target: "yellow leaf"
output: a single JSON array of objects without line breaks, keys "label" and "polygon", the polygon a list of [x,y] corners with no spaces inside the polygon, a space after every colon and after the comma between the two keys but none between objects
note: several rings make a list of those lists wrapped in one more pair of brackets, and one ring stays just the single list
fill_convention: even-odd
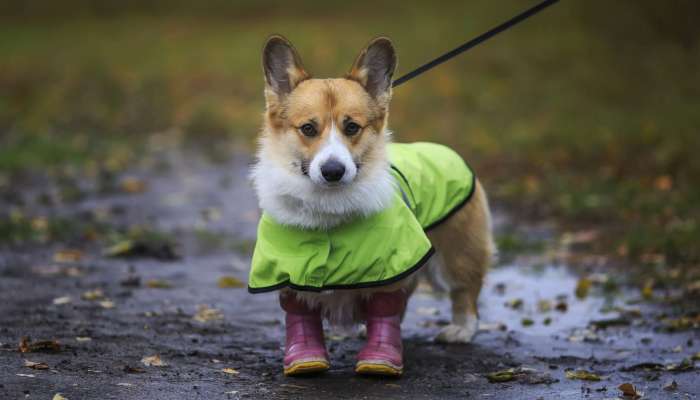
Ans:
[{"label": "yellow leaf", "polygon": [[168,281],[155,279],[151,279],[146,282],[146,286],[150,288],[167,289],[172,288],[172,286]]},{"label": "yellow leaf", "polygon": [[123,240],[109,247],[103,251],[103,255],[109,257],[116,257],[125,255],[130,253],[135,243],[131,240]]},{"label": "yellow leaf", "polygon": [[578,282],[576,287],[575,292],[577,298],[582,299],[587,297],[589,292],[592,285],[592,281],[590,279],[586,278],[581,278]]},{"label": "yellow leaf", "polygon": [[239,373],[240,372],[232,368],[225,368],[221,370],[223,372],[230,375],[238,375]]},{"label": "yellow leaf", "polygon": [[582,370],[577,370],[575,371],[566,371],[565,375],[569,379],[575,379],[591,381],[600,381],[601,377],[594,373],[588,371]]},{"label": "yellow leaf", "polygon": [[511,368],[506,370],[499,371],[487,374],[486,376],[490,383],[502,382],[508,382],[516,379],[515,370]]},{"label": "yellow leaf", "polygon": [[642,296],[645,300],[649,300],[653,299],[653,291],[654,281],[650,280],[646,282],[641,291]]},{"label": "yellow leaf", "polygon": [[104,294],[102,290],[102,289],[97,288],[99,289],[90,290],[83,293],[81,297],[84,300],[92,301],[95,300],[100,299],[104,297]]},{"label": "yellow leaf", "polygon": [[247,286],[243,283],[243,282],[236,278],[232,276],[224,276],[218,279],[218,287],[223,288],[243,288]]},{"label": "yellow leaf", "polygon": [[222,312],[217,309],[208,307],[207,305],[200,305],[197,312],[193,318],[195,320],[199,322],[203,322],[203,323],[216,320],[221,320],[224,318]]},{"label": "yellow leaf", "polygon": [[59,393],[58,393],[53,396],[52,400],[68,400],[67,398],[63,396]]},{"label": "yellow leaf", "polygon": [[154,355],[152,356],[148,356],[141,359],[141,362],[146,366],[162,367],[167,365],[160,357],[159,355]]},{"label": "yellow leaf", "polygon": [[59,263],[69,263],[76,262],[81,260],[83,256],[83,252],[79,250],[71,249],[65,249],[56,252],[53,256],[53,261]]}]

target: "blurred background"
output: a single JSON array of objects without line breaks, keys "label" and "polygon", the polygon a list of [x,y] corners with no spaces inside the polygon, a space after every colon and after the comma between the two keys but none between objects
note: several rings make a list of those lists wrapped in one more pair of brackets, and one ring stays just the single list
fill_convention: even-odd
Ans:
[{"label": "blurred background", "polygon": [[[700,23],[700,3],[692,1],[564,1],[468,53],[395,89],[390,124],[397,141],[431,140],[453,146],[473,165],[497,205],[524,219],[556,218],[563,225],[595,229],[595,250],[637,262],[652,262],[692,270],[700,261],[700,158]],[[38,173],[59,177],[69,174],[90,176],[106,171],[118,172],[140,163],[154,139],[166,137],[187,149],[200,149],[220,159],[231,149],[252,153],[263,109],[260,51],[266,36],[281,32],[295,44],[313,76],[342,76],[360,49],[374,36],[387,35],[393,39],[399,55],[398,77],[536,3],[522,0],[457,2],[309,1],[112,1],[68,0],[57,2],[26,0],[0,3],[0,189],[6,205],[16,203],[27,176]],[[0,212],[2,240],[14,237],[18,219],[7,221],[8,208]]]}]

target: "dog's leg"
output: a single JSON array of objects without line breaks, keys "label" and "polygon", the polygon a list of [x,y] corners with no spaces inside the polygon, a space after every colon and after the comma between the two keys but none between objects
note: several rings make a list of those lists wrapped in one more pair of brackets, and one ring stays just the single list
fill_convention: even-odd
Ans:
[{"label": "dog's leg", "polygon": [[466,343],[470,341],[478,329],[477,301],[486,271],[491,260],[494,249],[491,233],[490,215],[486,198],[481,186],[477,183],[476,191],[468,204],[441,225],[428,234],[441,254],[443,263],[440,272],[449,289],[452,306],[452,321],[436,336],[436,341],[451,343]]},{"label": "dog's leg", "polygon": [[478,293],[476,295],[468,289],[464,288],[450,289],[450,296],[452,308],[452,319],[451,323],[442,329],[436,338],[436,341],[444,343],[469,343],[478,329],[478,320],[476,304],[476,300]]}]

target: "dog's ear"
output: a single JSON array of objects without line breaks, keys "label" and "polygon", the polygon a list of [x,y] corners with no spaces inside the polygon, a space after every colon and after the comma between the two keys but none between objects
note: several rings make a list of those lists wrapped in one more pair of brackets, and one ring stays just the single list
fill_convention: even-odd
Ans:
[{"label": "dog's ear", "polygon": [[389,98],[391,94],[391,80],[397,64],[397,60],[395,51],[391,41],[387,38],[383,37],[379,37],[371,41],[356,59],[347,77],[360,83],[372,97],[378,99],[385,98]]},{"label": "dog's ear", "polygon": [[301,59],[291,43],[285,38],[279,35],[273,35],[267,41],[263,50],[263,67],[267,88],[280,97],[290,93],[301,81],[309,78],[309,76],[302,66]]}]

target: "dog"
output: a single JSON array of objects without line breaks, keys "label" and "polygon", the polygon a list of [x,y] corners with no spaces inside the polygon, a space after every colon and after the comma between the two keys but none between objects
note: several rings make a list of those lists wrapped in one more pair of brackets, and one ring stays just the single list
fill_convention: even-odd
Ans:
[{"label": "dog", "polygon": [[[331,367],[323,338],[322,319],[341,325],[365,323],[368,341],[358,355],[355,371],[360,374],[399,376],[404,372],[400,326],[408,299],[415,289],[420,275],[446,288],[451,300],[452,318],[435,339],[440,342],[469,343],[478,328],[477,300],[495,249],[492,238],[490,210],[484,188],[461,158],[447,147],[429,143],[393,144],[387,126],[392,91],[391,81],[397,62],[394,46],[388,38],[376,38],[363,49],[344,78],[313,79],[303,66],[299,54],[288,40],[276,34],[268,39],[262,52],[266,105],[256,160],[250,175],[262,210],[248,288],[251,293],[279,290],[280,306],[285,311],[286,335],[284,374],[290,376],[322,372]],[[435,250],[438,256],[427,262]]]}]

